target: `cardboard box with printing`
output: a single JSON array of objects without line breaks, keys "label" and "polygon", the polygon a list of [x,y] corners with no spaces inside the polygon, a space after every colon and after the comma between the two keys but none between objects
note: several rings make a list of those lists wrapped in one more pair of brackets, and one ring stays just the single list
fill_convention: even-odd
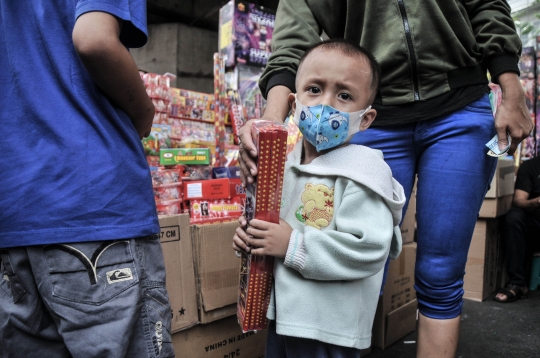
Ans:
[{"label": "cardboard box with printing", "polygon": [[201,323],[209,323],[236,314],[236,308],[238,293],[238,280],[240,269],[240,259],[236,256],[232,247],[232,239],[239,222],[235,222],[200,225],[192,225],[192,240],[194,251],[199,313],[199,319]]},{"label": "cardboard box with printing", "polygon": [[464,298],[480,302],[484,300],[498,288],[499,284],[499,266],[502,262],[501,247],[500,237],[498,231],[499,224],[497,219],[479,219],[476,224],[474,230],[465,270],[464,285]]},{"label": "cardboard box with printing", "polygon": [[416,294],[414,288],[414,274],[416,254],[416,243],[404,244],[401,254],[397,259],[390,262],[387,279],[384,287],[383,294],[379,301],[373,327],[372,346],[383,348],[387,347],[416,329],[416,311],[417,307]]},{"label": "cardboard box with printing", "polygon": [[198,323],[196,292],[196,284],[193,263],[193,255],[188,214],[180,214],[182,215],[159,216],[161,243],[164,257],[166,273],[166,285],[170,300],[172,312],[172,318],[171,331],[174,332],[188,328]]},{"label": "cardboard box with printing", "polygon": [[267,332],[266,331],[242,333],[236,317],[230,317],[207,324],[198,325],[190,329],[179,332],[172,335],[172,341],[176,356],[180,358],[263,358],[265,353]]}]

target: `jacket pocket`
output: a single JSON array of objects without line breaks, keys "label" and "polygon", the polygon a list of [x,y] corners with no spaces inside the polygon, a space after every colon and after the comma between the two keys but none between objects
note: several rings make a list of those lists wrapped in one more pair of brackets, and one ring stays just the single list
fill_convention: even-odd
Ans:
[{"label": "jacket pocket", "polygon": [[4,250],[0,252],[0,273],[2,277],[0,279],[0,285],[6,293],[13,301],[15,303],[20,300],[20,298],[24,296],[26,292],[23,286],[16,275],[11,264],[9,255],[7,251]]},{"label": "jacket pocket", "polygon": [[118,241],[90,242],[70,244],[57,244],[45,246],[45,255],[52,286],[52,292],[53,296],[70,301],[94,305],[101,305],[121,293],[138,283],[139,279],[134,263],[133,252],[130,241],[122,240]]}]

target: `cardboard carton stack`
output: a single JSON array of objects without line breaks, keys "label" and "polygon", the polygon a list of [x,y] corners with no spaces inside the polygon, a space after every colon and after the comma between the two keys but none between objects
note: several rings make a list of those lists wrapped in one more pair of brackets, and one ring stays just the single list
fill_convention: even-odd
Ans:
[{"label": "cardboard carton stack", "polygon": [[514,161],[510,158],[498,160],[496,171],[479,213],[479,217],[474,230],[465,270],[464,285],[464,298],[481,302],[504,284],[504,266],[501,234],[499,228],[502,226],[500,222],[512,205],[515,177]]},{"label": "cardboard carton stack", "polygon": [[406,335],[412,332],[416,329],[417,314],[417,306],[416,293],[414,289],[414,275],[416,255],[416,243],[403,244],[402,252],[398,258],[390,261],[387,279],[384,288],[381,298],[380,296],[373,326],[372,339],[372,346],[384,349]]},{"label": "cardboard carton stack", "polygon": [[160,216],[161,239],[166,271],[166,284],[170,299],[172,314],[172,340],[177,357],[210,358],[235,357],[262,357],[265,350],[266,332],[243,333],[235,316],[238,293],[239,259],[231,248],[231,240],[238,223],[204,224],[191,225],[188,213],[176,215]]}]

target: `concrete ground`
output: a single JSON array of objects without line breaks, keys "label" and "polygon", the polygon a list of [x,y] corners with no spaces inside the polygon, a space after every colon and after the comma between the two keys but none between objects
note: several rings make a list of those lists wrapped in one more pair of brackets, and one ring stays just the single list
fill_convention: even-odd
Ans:
[{"label": "concrete ground", "polygon": [[[456,358],[536,358],[540,357],[540,290],[530,291],[529,298],[525,299],[520,299],[514,302],[503,304],[492,300],[493,295],[481,303],[468,300],[464,300],[460,339]],[[413,332],[384,350],[374,348],[365,358],[415,358],[417,333]]]}]

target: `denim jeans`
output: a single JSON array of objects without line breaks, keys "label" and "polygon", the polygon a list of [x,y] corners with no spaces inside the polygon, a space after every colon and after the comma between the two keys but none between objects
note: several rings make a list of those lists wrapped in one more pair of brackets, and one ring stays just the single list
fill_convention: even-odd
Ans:
[{"label": "denim jeans", "polygon": [[170,334],[171,312],[165,284],[165,271],[159,235],[127,240],[23,247],[0,250],[0,267],[2,275],[0,281],[0,357],[46,357],[63,358],[74,357],[141,358],[174,357]]},{"label": "denim jeans", "polygon": [[415,285],[420,313],[428,317],[438,319],[450,319],[458,316],[462,311],[463,280],[469,247],[480,208],[496,168],[497,159],[486,155],[488,150],[485,145],[495,134],[494,121],[488,95],[486,95],[453,113],[426,121],[404,125],[381,128],[371,128],[356,134],[350,142],[381,150],[395,177],[404,188],[408,202],[416,175],[418,175],[417,192],[417,254],[415,272]]}]

